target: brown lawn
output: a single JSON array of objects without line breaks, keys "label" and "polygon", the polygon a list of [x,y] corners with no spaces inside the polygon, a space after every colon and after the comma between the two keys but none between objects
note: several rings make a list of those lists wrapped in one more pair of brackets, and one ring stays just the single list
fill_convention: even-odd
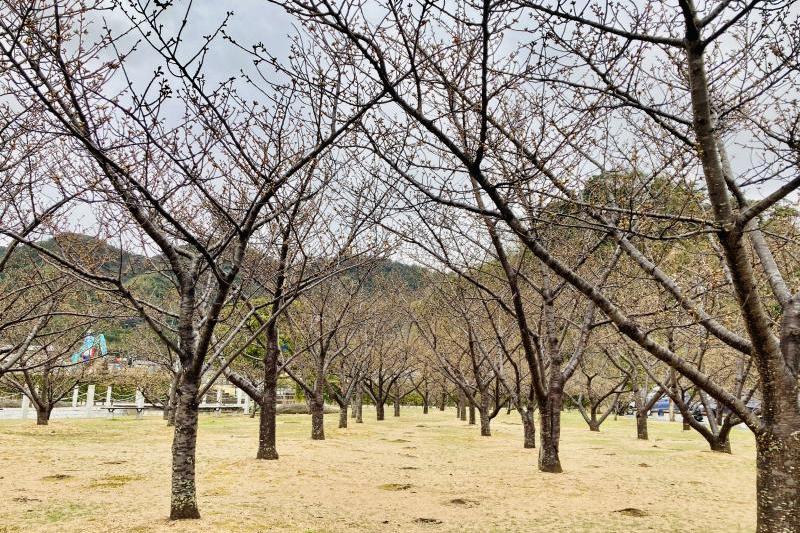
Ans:
[{"label": "brown lawn", "polygon": [[518,416],[501,414],[493,423],[493,437],[480,437],[477,428],[455,419],[453,408],[423,416],[420,409],[406,408],[400,417],[376,423],[373,410],[365,410],[365,423],[342,430],[336,429],[338,415],[326,415],[326,441],[310,441],[310,418],[306,415],[283,415],[278,418],[280,461],[254,460],[257,421],[243,416],[201,417],[198,451],[198,491],[202,520],[177,523],[168,522],[170,429],[160,419],[54,420],[49,427],[37,427],[30,421],[0,421],[0,531],[103,532],[208,532],[447,531],[470,532],[543,531],[753,531],[755,523],[755,476],[753,439],[747,431],[733,431],[733,455],[712,454],[696,432],[683,432],[679,423],[651,422],[651,441],[637,441],[632,419],[609,420],[599,433],[590,433],[577,414],[565,413],[561,452],[564,475],[544,474],[536,470],[536,451],[522,449],[522,431]]}]

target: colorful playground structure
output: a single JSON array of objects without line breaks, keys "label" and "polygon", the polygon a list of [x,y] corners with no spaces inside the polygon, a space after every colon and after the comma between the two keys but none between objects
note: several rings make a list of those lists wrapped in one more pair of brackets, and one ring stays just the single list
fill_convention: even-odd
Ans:
[{"label": "colorful playground structure", "polygon": [[102,333],[95,336],[89,331],[85,337],[82,345],[78,352],[74,353],[71,357],[71,361],[73,364],[82,363],[88,363],[99,357],[107,356],[108,351],[105,337]]}]

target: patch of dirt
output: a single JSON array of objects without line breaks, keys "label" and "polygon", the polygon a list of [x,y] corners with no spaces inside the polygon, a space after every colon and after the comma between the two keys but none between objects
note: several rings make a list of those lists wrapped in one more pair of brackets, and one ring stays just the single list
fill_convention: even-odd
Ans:
[{"label": "patch of dirt", "polygon": [[12,498],[13,501],[25,503],[32,502],[39,502],[42,500],[37,498],[32,498],[25,496],[18,496],[20,497],[16,497]]},{"label": "patch of dirt", "polygon": [[470,499],[460,498],[455,498],[448,501],[447,503],[452,505],[463,506],[469,508],[475,507],[479,505],[479,502]]},{"label": "patch of dirt", "polygon": [[410,489],[412,486],[411,484],[397,483],[387,483],[379,486],[380,489],[390,491],[401,491]]},{"label": "patch of dirt", "polygon": [[648,464],[643,462],[638,464],[639,467],[643,467],[648,468],[652,466],[653,465]]},{"label": "patch of dirt", "polygon": [[112,475],[103,478],[94,480],[90,485],[90,487],[103,488],[119,488],[129,483],[129,482],[141,479],[141,476],[129,475]]},{"label": "patch of dirt", "polygon": [[414,523],[421,524],[442,524],[442,521],[438,519],[432,518],[428,518],[420,517],[415,519],[414,518]]},{"label": "patch of dirt", "polygon": [[68,479],[74,477],[72,476],[67,474],[59,473],[60,474],[55,474],[46,476],[42,478],[44,480],[51,481]]},{"label": "patch of dirt", "polygon": [[636,508],[629,507],[631,508],[625,508],[614,511],[614,512],[619,513],[626,516],[639,517],[643,517],[648,516],[649,512]]}]

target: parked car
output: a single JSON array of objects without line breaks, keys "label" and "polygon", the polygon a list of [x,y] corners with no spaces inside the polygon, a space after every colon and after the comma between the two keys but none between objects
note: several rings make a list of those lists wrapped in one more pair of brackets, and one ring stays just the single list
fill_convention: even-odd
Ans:
[{"label": "parked car", "polygon": [[[669,411],[669,407],[670,401],[669,397],[666,393],[662,392],[662,396],[654,403],[651,409],[650,414],[654,412],[660,416]],[[693,417],[698,421],[702,421],[704,418],[704,410],[702,404],[698,401],[691,402],[687,394],[685,401],[688,403],[689,410]],[[634,414],[636,411],[636,407],[635,402],[630,402],[627,410],[627,414]],[[652,400],[653,395],[658,394],[659,390],[655,389],[648,394],[647,401]],[[676,405],[674,410],[679,413],[679,411]]]}]

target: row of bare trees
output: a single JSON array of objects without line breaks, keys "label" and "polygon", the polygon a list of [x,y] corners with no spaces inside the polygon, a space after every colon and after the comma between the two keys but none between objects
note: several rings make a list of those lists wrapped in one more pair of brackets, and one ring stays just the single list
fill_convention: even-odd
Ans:
[{"label": "row of bare trees", "polygon": [[[139,316],[176,358],[171,517],[199,517],[194,478],[198,399],[225,373],[261,405],[261,457],[275,457],[273,396],[279,372],[286,372],[303,389],[315,413],[326,390],[344,409],[361,390],[372,396],[381,418],[387,400],[398,406],[409,390],[454,391],[460,405],[479,410],[483,435],[503,404],[519,411],[532,447],[534,409],[539,413],[539,469],[560,473],[560,414],[572,380],[585,379],[588,425],[600,425],[600,405],[631,389],[642,433],[655,388],[666,393],[714,449],[725,450],[730,427],[742,423],[756,436],[759,531],[800,530],[800,360],[794,212],[788,207],[800,182],[798,91],[800,33],[795,3],[718,1],[543,3],[527,0],[390,2],[272,0],[263,9],[281,9],[301,25],[285,59],[276,57],[265,45],[239,42],[230,13],[211,31],[192,31],[200,22],[191,8],[160,2],[106,3],[101,0],[6,1],[0,21],[0,81],[3,97],[3,188],[21,201],[2,203],[4,237],[35,251],[52,267],[120,301]],[[424,304],[408,301],[394,320],[359,320],[382,302],[361,306],[361,277],[338,274],[386,251],[388,241],[400,241],[413,257],[442,275]],[[169,285],[173,303],[166,305],[129,283],[121,262],[116,272],[63,248],[42,247],[41,236],[86,227],[100,236],[146,252],[149,272]],[[17,327],[27,331],[0,353],[3,370],[16,365],[43,326],[34,307]],[[254,344],[262,344],[258,377],[244,377],[233,363]],[[217,56],[241,55],[247,68],[222,74],[209,67]],[[714,414],[707,425],[693,424],[687,415],[698,401]],[[304,332],[282,349],[280,327]],[[376,347],[369,365],[358,363],[368,345]],[[321,415],[316,415],[315,437],[322,438]],[[609,380],[598,392],[600,372]]]}]

